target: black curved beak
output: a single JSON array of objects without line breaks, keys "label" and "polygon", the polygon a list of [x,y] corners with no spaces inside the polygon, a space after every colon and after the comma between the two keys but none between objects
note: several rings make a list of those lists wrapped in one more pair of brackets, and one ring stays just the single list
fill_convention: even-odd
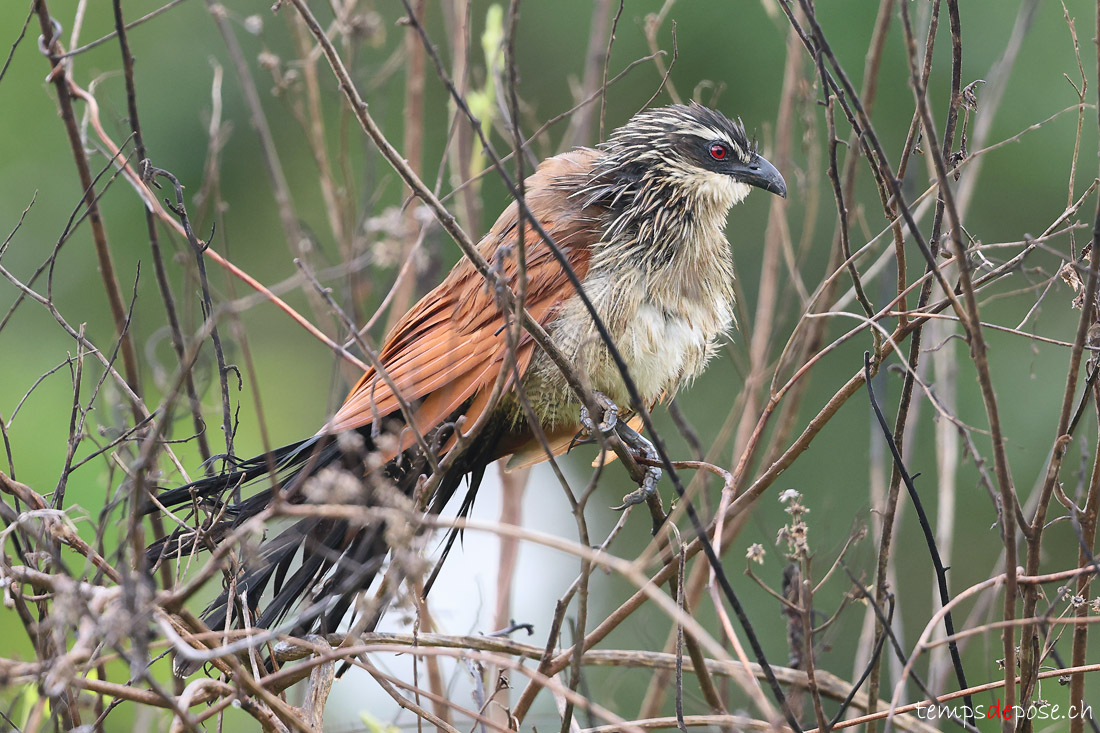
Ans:
[{"label": "black curved beak", "polygon": [[737,180],[780,196],[786,199],[787,189],[784,179],[777,169],[766,159],[758,155],[749,163],[736,166],[731,173]]}]

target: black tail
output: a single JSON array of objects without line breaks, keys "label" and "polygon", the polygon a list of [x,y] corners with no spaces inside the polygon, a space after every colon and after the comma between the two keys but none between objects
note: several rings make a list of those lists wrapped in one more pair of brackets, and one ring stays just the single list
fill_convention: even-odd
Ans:
[{"label": "black tail", "polygon": [[[150,566],[172,557],[182,557],[215,547],[240,526],[269,506],[276,489],[288,503],[300,504],[313,502],[358,503],[368,506],[392,506],[394,490],[410,498],[418,480],[428,467],[422,456],[409,451],[375,472],[366,473],[364,458],[373,447],[368,436],[363,436],[368,445],[348,451],[348,442],[332,436],[317,436],[237,464],[232,471],[164,492],[156,498],[166,508],[194,505],[209,517],[196,527],[182,528],[146,549]],[[284,621],[293,609],[298,616],[287,632],[294,635],[334,633],[359,593],[370,586],[387,557],[386,528],[382,521],[367,522],[308,516],[250,551],[244,541],[241,553],[243,567],[229,587],[204,611],[204,621],[212,630],[223,630],[231,617],[238,628],[246,611],[253,627],[270,629]],[[450,500],[465,475],[470,476],[470,485],[459,512],[464,515],[470,508],[496,438],[496,431],[484,431],[471,449],[448,470],[431,500],[428,511],[437,512]],[[327,482],[322,471],[329,467],[343,469],[342,477],[355,476],[359,489],[354,498],[325,495]],[[232,504],[228,499],[255,482],[268,485],[248,498]],[[448,430],[440,430],[432,442],[438,445],[446,441]],[[378,608],[368,623],[371,628],[384,608]],[[270,587],[271,597],[261,606],[261,598]],[[273,465],[275,481],[270,478]]]},{"label": "black tail", "polygon": [[[193,529],[178,528],[171,534],[147,548],[146,558],[151,567],[166,557],[179,557],[195,552],[212,549],[232,530],[257,514],[269,505],[277,487],[289,503],[302,503],[302,485],[306,478],[332,463],[339,455],[335,441],[326,436],[315,436],[309,439],[278,448],[266,454],[235,463],[232,471],[205,478],[162,493],[146,506],[146,513],[156,512],[162,507],[170,509],[187,505],[206,510],[207,520]],[[271,475],[273,467],[275,480],[267,488],[244,500],[230,503],[229,499],[253,482]]]}]

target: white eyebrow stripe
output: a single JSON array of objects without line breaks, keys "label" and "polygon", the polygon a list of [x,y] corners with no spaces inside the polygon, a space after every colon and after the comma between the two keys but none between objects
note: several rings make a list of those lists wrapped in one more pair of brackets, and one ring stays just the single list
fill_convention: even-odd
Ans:
[{"label": "white eyebrow stripe", "polygon": [[679,131],[681,132],[699,137],[705,139],[718,139],[732,144],[727,135],[723,132],[711,127],[701,125],[695,127],[687,128]]}]

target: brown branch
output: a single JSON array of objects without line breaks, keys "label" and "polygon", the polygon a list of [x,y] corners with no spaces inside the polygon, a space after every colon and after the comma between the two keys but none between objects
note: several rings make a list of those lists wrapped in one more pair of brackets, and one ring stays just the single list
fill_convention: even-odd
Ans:
[{"label": "brown branch", "polygon": [[[51,67],[48,78],[55,86],[62,118],[70,144],[89,216],[97,260],[115,327],[116,335],[120,340],[127,381],[135,394],[141,395],[140,370],[131,337],[125,328],[126,310],[98,205],[82,137],[70,96],[68,69],[61,56],[62,51],[59,40],[55,36],[55,28],[45,0],[37,0],[35,7],[44,39],[42,43]],[[142,417],[135,410],[135,420]]]}]

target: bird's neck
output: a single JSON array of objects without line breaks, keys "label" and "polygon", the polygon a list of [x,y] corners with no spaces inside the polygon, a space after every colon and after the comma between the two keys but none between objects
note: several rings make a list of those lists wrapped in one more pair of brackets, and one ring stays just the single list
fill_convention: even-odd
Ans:
[{"label": "bird's neck", "polygon": [[590,267],[594,270],[640,270],[645,287],[655,299],[668,303],[686,299],[732,307],[734,288],[733,258],[724,232],[729,208],[744,198],[749,187],[716,174],[713,179],[696,175],[679,177],[675,173],[622,182],[615,195],[608,198],[611,202],[602,241],[593,253]]}]

